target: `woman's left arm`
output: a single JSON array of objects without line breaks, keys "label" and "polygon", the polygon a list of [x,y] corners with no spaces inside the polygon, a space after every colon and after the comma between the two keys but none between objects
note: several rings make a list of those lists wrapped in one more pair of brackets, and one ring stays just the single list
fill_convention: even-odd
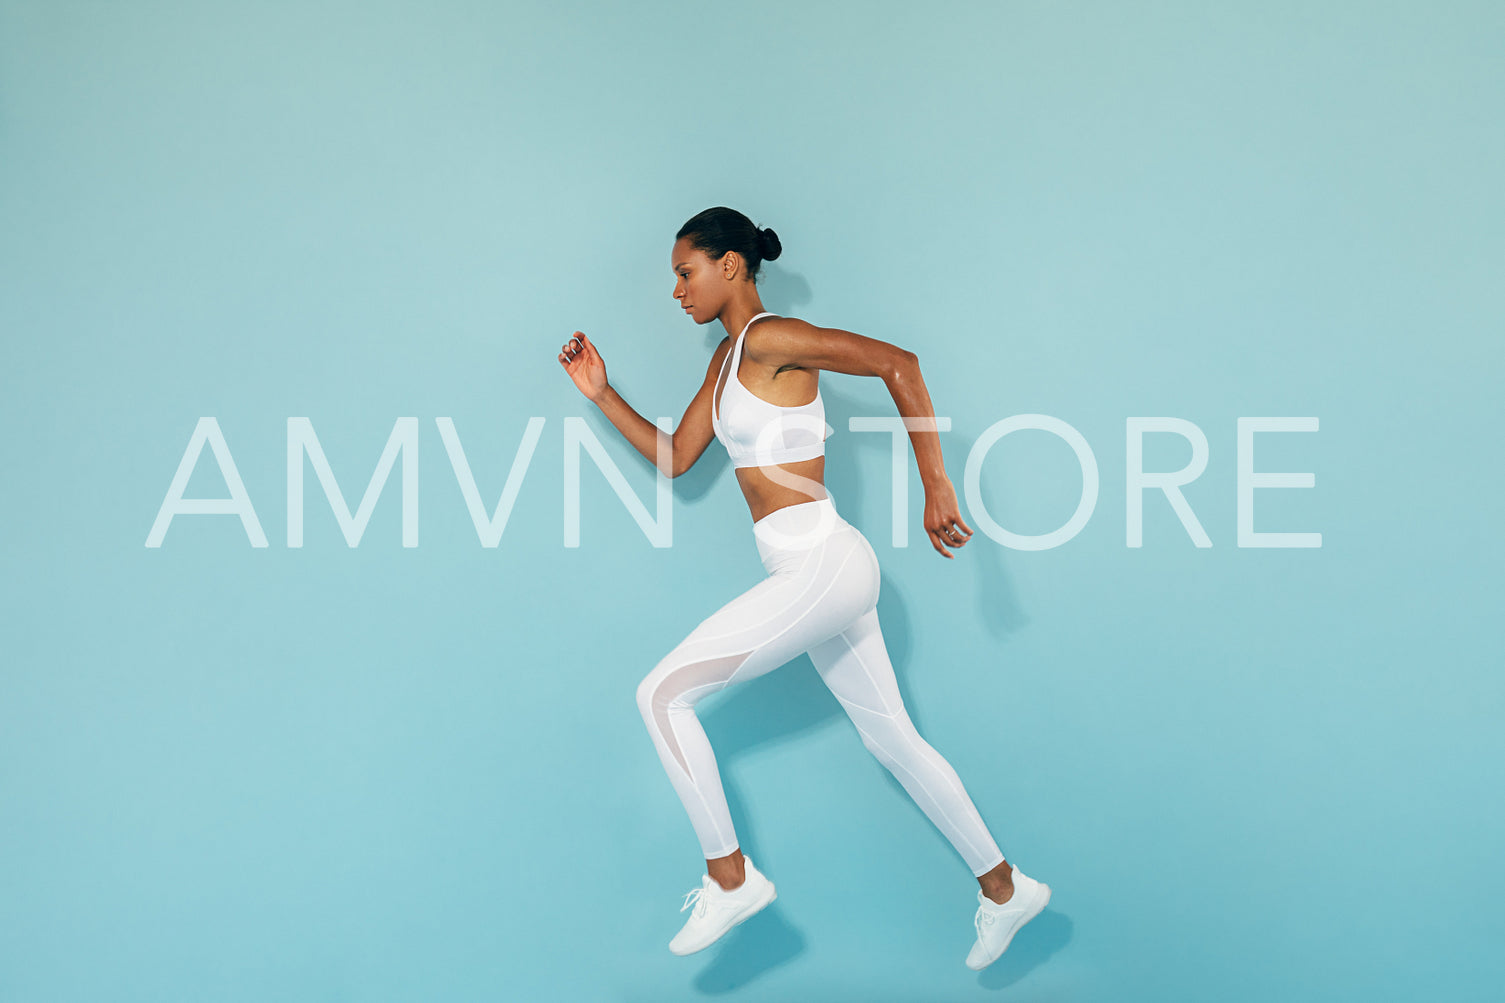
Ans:
[{"label": "woman's left arm", "polygon": [[794,318],[775,318],[754,326],[745,337],[744,353],[763,365],[778,368],[793,366],[878,377],[884,380],[909,433],[926,496],[923,523],[933,547],[947,559],[953,556],[947,549],[964,545],[973,532],[962,519],[954,489],[946,473],[932,405],[915,353],[895,345],[839,329],[818,327]]}]

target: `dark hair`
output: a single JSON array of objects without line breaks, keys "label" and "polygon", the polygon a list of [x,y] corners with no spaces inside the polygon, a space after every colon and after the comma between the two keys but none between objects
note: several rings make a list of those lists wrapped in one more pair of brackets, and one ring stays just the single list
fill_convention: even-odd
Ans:
[{"label": "dark hair", "polygon": [[688,237],[693,247],[702,251],[713,260],[718,260],[729,251],[736,251],[745,260],[749,277],[755,281],[762,262],[778,259],[782,250],[781,241],[771,228],[758,229],[744,214],[727,207],[719,206],[707,209],[695,215],[682,226],[676,235],[676,240]]}]

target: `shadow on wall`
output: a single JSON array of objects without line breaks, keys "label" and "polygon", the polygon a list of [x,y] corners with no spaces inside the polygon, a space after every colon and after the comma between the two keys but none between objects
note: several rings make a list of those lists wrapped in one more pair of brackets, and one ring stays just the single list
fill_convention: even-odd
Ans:
[{"label": "shadow on wall", "polygon": [[1043,965],[1071,941],[1075,926],[1068,916],[1055,909],[1055,889],[1052,889],[1052,904],[1024,928],[1010,945],[1002,958],[978,974],[978,984],[985,989],[997,991],[1009,988],[1026,978],[1031,972]]},{"label": "shadow on wall", "polygon": [[733,992],[803,953],[806,943],[804,936],[789,923],[777,900],[752,921],[735,928],[714,949],[715,955],[692,982],[696,990],[709,996]]},{"label": "shadow on wall", "polygon": [[792,308],[804,307],[813,301],[813,290],[809,282],[802,274],[780,266],[777,262],[765,262],[760,267],[760,275],[756,283],[761,297],[773,312],[786,316]]}]

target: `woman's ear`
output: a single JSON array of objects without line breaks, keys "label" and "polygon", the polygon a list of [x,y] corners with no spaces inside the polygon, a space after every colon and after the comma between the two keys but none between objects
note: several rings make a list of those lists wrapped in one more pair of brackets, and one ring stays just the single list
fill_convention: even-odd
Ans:
[{"label": "woman's ear", "polygon": [[736,251],[726,251],[721,260],[724,278],[728,280],[736,279],[742,270],[743,260]]}]

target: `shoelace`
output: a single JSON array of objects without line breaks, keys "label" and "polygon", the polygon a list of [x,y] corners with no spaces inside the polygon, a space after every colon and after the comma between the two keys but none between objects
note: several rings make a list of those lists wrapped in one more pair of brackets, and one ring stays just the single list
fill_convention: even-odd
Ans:
[{"label": "shoelace", "polygon": [[705,894],[705,885],[703,884],[686,894],[681,912],[690,909],[692,905],[695,907],[694,916],[703,917],[706,911],[708,900]]},{"label": "shoelace", "polygon": [[[980,939],[984,937],[984,927],[990,928],[1001,920],[1002,912],[994,909],[1002,910],[1015,901],[1011,897],[1009,903],[991,908],[980,904],[974,919],[974,924]],[[1016,887],[1015,895],[1019,894]]]}]

